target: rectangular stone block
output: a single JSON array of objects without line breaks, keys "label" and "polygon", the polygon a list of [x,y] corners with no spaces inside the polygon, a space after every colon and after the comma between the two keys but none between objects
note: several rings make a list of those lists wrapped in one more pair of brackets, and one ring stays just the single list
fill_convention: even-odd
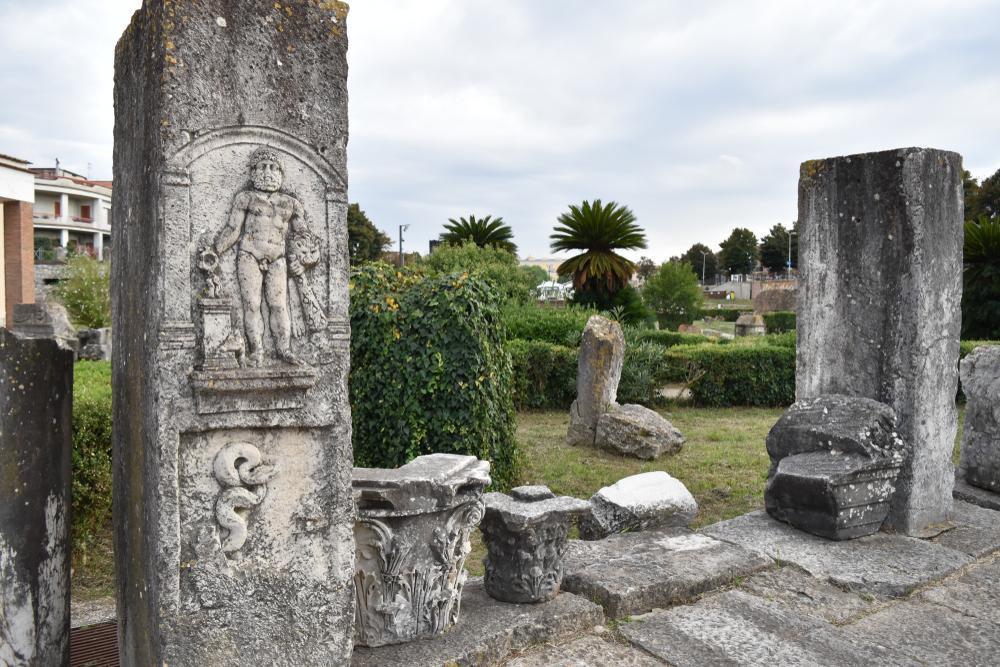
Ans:
[{"label": "rectangular stone block", "polygon": [[54,340],[24,339],[0,327],[0,665],[35,667],[68,664],[70,627],[70,507],[73,352],[60,348]]},{"label": "rectangular stone block", "polygon": [[129,665],[348,664],[352,650],[354,565],[351,432],[347,387],[349,360],[346,210],[347,75],[344,2],[297,3],[145,0],[116,49],[113,261],[115,520],[121,662]]},{"label": "rectangular stone block", "polygon": [[901,471],[887,524],[899,531],[925,536],[947,521],[953,479],[950,458],[957,427],[955,404],[958,374],[963,228],[962,163],[959,154],[931,149],[909,148],[805,162],[801,167],[799,185],[800,265],[796,391],[798,400],[832,393],[866,397],[890,405],[897,413],[899,434],[912,451]]}]

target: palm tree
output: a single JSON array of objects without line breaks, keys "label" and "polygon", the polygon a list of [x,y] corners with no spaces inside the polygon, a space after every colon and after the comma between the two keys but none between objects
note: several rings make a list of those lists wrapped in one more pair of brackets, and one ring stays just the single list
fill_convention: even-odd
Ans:
[{"label": "palm tree", "polygon": [[502,217],[492,218],[488,215],[478,221],[475,216],[470,214],[469,218],[449,219],[449,224],[445,225],[445,232],[441,234],[441,240],[446,243],[459,245],[471,241],[480,247],[493,246],[507,251],[516,255],[517,246],[512,242],[513,232],[510,226],[504,223]]},{"label": "palm tree", "polygon": [[580,206],[570,205],[570,211],[561,215],[552,235],[551,249],[555,251],[576,250],[585,251],[564,261],[557,269],[560,276],[572,274],[574,287],[578,291],[599,291],[611,294],[626,286],[636,269],[636,264],[616,252],[620,249],[645,249],[647,245],[644,232],[637,224],[634,215],[628,207],[611,202],[603,206],[601,200],[594,200],[593,204],[585,200]]},{"label": "palm tree", "polygon": [[964,285],[962,303],[962,339],[994,339],[1000,329],[1000,219],[983,216],[974,221],[966,221],[964,229]]}]

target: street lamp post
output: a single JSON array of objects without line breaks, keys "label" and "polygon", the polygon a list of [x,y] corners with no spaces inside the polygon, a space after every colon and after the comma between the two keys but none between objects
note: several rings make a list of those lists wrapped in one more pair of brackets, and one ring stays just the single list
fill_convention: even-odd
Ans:
[{"label": "street lamp post", "polygon": [[408,224],[399,225],[399,256],[398,260],[400,268],[404,265],[403,248],[403,231],[407,230],[409,226]]},{"label": "street lamp post", "polygon": [[706,275],[706,266],[707,252],[703,252],[699,251],[703,256],[702,284],[703,286],[705,285]]},{"label": "street lamp post", "polygon": [[789,231],[788,248],[787,272],[790,277],[792,265],[791,255],[792,251],[792,236],[796,234],[796,232],[794,229]]}]

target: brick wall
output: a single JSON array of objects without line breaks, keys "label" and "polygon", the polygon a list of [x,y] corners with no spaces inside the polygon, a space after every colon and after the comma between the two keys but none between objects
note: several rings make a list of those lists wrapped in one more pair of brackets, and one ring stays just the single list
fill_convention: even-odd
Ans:
[{"label": "brick wall", "polygon": [[32,204],[27,202],[9,201],[3,203],[4,211],[4,225],[3,236],[5,263],[5,300],[4,304],[7,322],[13,322],[13,308],[16,303],[34,303],[34,254]]}]

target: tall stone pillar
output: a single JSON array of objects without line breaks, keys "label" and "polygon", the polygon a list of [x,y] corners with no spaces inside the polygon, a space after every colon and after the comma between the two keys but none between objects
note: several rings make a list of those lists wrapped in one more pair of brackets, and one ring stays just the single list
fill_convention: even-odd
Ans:
[{"label": "tall stone pillar", "polygon": [[346,665],[352,649],[354,567],[351,428],[347,388],[349,352],[346,161],[347,123],[346,5],[337,1],[313,3],[144,0],[116,49],[113,261],[115,520],[121,662],[130,665]]},{"label": "tall stone pillar", "polygon": [[39,667],[69,664],[70,543],[69,538],[72,384],[74,353],[59,347],[54,340],[24,339],[0,327],[0,500],[0,602],[0,665]]},{"label": "tall stone pillar", "polygon": [[3,226],[4,264],[5,277],[4,284],[6,321],[9,325],[13,320],[13,310],[15,305],[25,303],[34,303],[34,267],[33,206],[30,202],[8,201],[3,203]]},{"label": "tall stone pillar", "polygon": [[901,472],[887,525],[909,535],[930,535],[949,519],[953,481],[951,458],[957,427],[955,400],[958,377],[963,228],[962,156],[934,149],[910,148],[804,162],[801,167],[799,185],[800,267],[796,393],[799,400],[834,393],[871,398],[895,408],[899,432],[911,452]]}]

